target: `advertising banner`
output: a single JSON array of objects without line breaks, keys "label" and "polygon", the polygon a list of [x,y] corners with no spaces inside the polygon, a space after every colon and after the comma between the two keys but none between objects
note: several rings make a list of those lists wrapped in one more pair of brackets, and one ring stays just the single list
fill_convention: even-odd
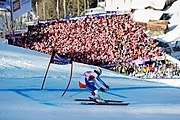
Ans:
[{"label": "advertising banner", "polygon": [[32,9],[32,0],[12,0],[12,8],[13,20],[14,20],[20,16],[21,16],[27,12],[31,11]]}]

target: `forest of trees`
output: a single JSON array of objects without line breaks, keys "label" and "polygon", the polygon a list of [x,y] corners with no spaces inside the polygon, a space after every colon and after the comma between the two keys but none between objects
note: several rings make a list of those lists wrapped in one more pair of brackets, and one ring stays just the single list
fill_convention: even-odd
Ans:
[{"label": "forest of trees", "polygon": [[32,0],[32,5],[34,13],[38,16],[39,16],[40,21],[41,20],[57,18],[65,18],[74,16],[78,16],[82,15],[85,10],[89,8],[93,8],[97,6],[97,0]]}]

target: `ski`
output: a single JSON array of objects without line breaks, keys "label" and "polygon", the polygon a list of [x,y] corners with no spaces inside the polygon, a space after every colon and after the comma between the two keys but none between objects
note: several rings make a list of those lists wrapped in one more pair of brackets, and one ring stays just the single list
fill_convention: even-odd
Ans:
[{"label": "ski", "polygon": [[116,103],[118,102],[112,103],[103,102],[101,103],[97,103],[93,102],[95,103],[87,102],[82,102],[81,105],[116,105],[125,106],[130,104],[128,103]]},{"label": "ski", "polygon": [[[94,99],[83,99],[79,98],[81,99],[74,99],[74,101],[91,101],[95,102]],[[107,99],[103,100],[104,101],[107,103],[108,102],[119,102],[120,103],[124,101],[118,100],[105,100]]]}]

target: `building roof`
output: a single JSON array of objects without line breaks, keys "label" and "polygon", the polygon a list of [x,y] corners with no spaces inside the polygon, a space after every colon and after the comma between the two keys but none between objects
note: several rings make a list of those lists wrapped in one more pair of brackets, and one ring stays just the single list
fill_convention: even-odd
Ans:
[{"label": "building roof", "polygon": [[131,9],[143,9],[147,7],[151,7],[155,9],[162,10],[164,8],[166,1],[167,0],[132,0],[131,3]]},{"label": "building roof", "polygon": [[149,9],[141,9],[137,10],[133,13],[134,19],[137,23],[138,22],[146,23],[150,20],[160,20],[160,19],[164,12],[162,11],[153,10]]}]

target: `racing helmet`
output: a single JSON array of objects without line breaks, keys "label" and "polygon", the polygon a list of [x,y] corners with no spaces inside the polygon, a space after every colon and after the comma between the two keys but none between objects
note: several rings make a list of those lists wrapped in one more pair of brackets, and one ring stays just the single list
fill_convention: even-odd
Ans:
[{"label": "racing helmet", "polygon": [[102,74],[102,70],[99,68],[98,68],[93,71],[99,76]]}]

